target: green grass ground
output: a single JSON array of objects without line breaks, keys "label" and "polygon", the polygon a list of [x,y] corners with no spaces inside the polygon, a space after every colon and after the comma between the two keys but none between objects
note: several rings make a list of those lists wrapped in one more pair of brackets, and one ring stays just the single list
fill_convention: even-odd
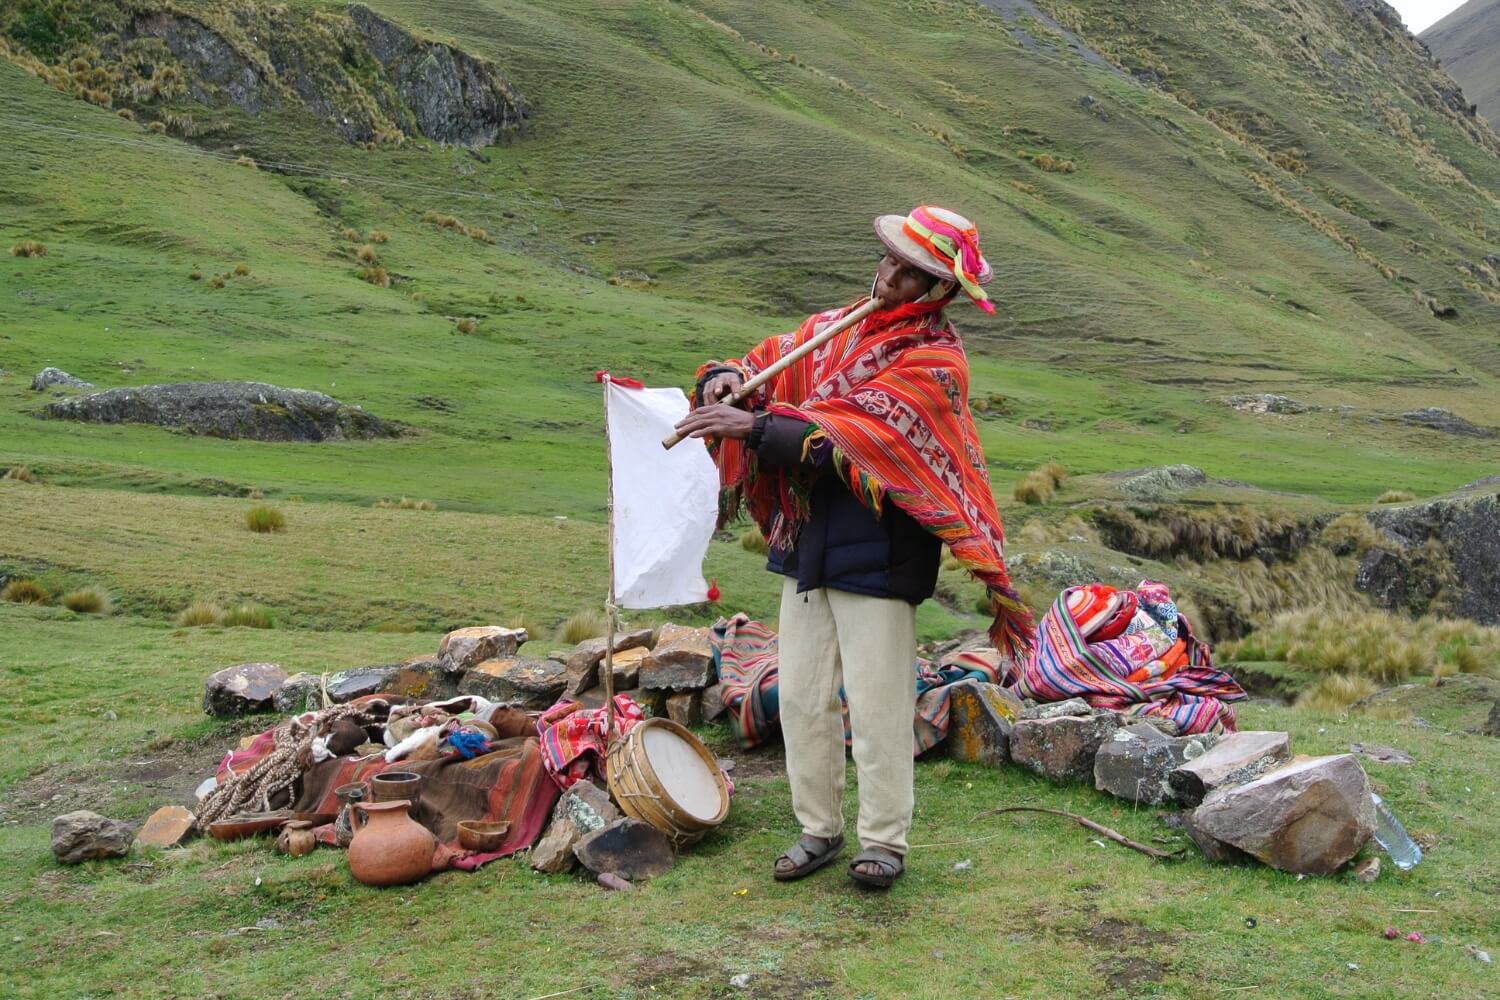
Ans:
[{"label": "green grass ground", "polygon": [[[366,656],[388,659],[433,649],[435,635],[376,636],[323,631],[187,630],[5,606],[0,609],[5,707],[4,825],[0,827],[0,931],[9,946],[0,986],[6,996],[539,996],[577,987],[587,997],[1202,996],[1253,994],[1308,997],[1482,996],[1492,991],[1495,969],[1468,956],[1464,944],[1497,951],[1500,871],[1491,841],[1500,743],[1453,730],[1458,710],[1437,701],[1421,708],[1427,723],[1309,714],[1259,703],[1243,710],[1245,726],[1289,729],[1302,753],[1341,752],[1354,742],[1397,745],[1417,758],[1411,767],[1369,763],[1372,780],[1416,835],[1435,841],[1422,865],[1405,877],[1390,869],[1372,886],[1344,877],[1297,879],[1268,869],[1213,866],[1194,854],[1165,865],[1098,843],[1072,824],[1039,816],[980,817],[996,805],[1035,804],[1078,811],[1147,843],[1184,844],[1150,809],[1134,809],[1083,788],[1059,788],[1020,772],[921,760],[910,872],[888,896],[858,891],[837,867],[792,886],[770,880],[768,862],[795,833],[778,751],[740,752],[721,726],[704,733],[721,754],[736,760],[737,794],[729,820],[667,873],[632,895],[607,894],[582,878],[537,876],[520,860],[502,860],[473,874],[447,873],[409,889],[371,890],[353,883],[341,854],[325,849],[295,860],[273,854],[268,841],[215,843],[60,869],[47,852],[47,822],[56,809],[91,807],[137,821],[162,802],[164,785],[190,788],[246,729],[208,722],[196,711],[203,675],[222,662],[267,658],[307,670]],[[1427,945],[1385,941],[1386,925],[1423,931]],[[740,994],[727,981],[746,972],[751,986]]]}]

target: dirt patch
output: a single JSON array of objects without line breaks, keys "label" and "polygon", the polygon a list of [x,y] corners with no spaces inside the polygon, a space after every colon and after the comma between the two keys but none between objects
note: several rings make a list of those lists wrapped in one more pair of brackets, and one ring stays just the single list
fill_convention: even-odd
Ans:
[{"label": "dirt patch", "polygon": [[198,738],[142,740],[113,758],[85,763],[52,765],[11,787],[0,802],[0,822],[35,824],[73,810],[86,809],[123,818],[142,815],[159,806],[177,804],[192,807],[194,789],[213,773],[226,752],[236,746],[243,736],[260,732],[268,726],[265,717],[234,720]]},{"label": "dirt patch", "polygon": [[1170,970],[1170,966],[1164,963],[1138,957],[1121,957],[1095,966],[1095,970],[1104,975],[1107,983],[1111,989],[1129,991],[1142,984],[1161,982]]}]

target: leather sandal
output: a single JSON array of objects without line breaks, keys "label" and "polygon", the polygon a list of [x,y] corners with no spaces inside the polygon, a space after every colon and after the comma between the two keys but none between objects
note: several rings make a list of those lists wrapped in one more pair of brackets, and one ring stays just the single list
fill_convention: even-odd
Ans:
[{"label": "leather sandal", "polygon": [[[889,888],[904,871],[904,861],[901,855],[880,847],[870,847],[863,850],[852,859],[849,868],[850,877],[861,884],[878,888]],[[872,864],[880,867],[880,874],[869,874],[858,870],[859,865]]]},{"label": "leather sandal", "polygon": [[[773,870],[774,878],[778,881],[793,881],[808,875],[837,858],[844,844],[844,837],[840,835],[830,838],[821,838],[804,834],[778,858]],[[782,861],[790,862],[791,867],[783,867]]]}]

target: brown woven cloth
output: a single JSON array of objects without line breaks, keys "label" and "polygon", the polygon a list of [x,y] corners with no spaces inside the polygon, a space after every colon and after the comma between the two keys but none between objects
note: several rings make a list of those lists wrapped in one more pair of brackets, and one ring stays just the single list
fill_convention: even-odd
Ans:
[{"label": "brown woven cloth", "polygon": [[[419,804],[412,817],[433,832],[439,843],[434,855],[434,871],[454,867],[467,870],[531,846],[539,836],[559,795],[559,789],[544,770],[539,742],[535,736],[513,736],[492,744],[492,752],[470,760],[400,761],[388,764],[379,756],[364,760],[346,757],[320,763],[303,773],[301,793],[293,807],[294,811],[336,813],[340,806],[334,791],[343,784],[358,781],[367,782],[382,771],[409,771],[423,776]],[[468,820],[509,821],[510,832],[499,850],[482,854],[467,851],[457,843],[457,823]],[[317,829],[319,842],[334,845],[331,823]]]}]

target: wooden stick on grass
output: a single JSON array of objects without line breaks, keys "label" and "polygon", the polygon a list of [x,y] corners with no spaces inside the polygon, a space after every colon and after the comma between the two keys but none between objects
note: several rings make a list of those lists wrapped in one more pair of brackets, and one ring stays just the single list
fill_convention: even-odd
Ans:
[{"label": "wooden stick on grass", "polygon": [[1171,860],[1175,855],[1128,839],[1117,831],[1079,815],[1061,810],[1039,807],[1016,806],[1012,807],[1002,807],[979,814],[978,818],[1016,812],[1034,812],[1064,817],[1073,820],[1081,826],[1124,846],[1157,860]]}]

